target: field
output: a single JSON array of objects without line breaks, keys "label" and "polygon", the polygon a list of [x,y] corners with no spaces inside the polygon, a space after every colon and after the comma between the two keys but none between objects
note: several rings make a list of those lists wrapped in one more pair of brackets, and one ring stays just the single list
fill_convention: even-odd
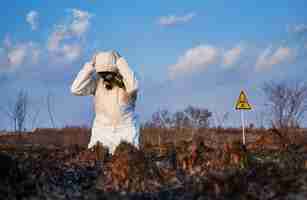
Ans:
[{"label": "field", "polygon": [[84,128],[66,128],[64,129],[40,129],[32,133],[5,135],[0,135],[0,199],[145,199],[303,199],[307,199],[307,131],[303,129],[282,130],[272,129],[247,129],[247,146],[241,145],[241,129],[204,129],[196,131],[185,129],[178,130],[166,129],[142,129],[141,146],[139,150],[124,142],[118,146],[113,156],[109,155],[106,149],[99,145],[92,149],[86,149],[90,131]]}]

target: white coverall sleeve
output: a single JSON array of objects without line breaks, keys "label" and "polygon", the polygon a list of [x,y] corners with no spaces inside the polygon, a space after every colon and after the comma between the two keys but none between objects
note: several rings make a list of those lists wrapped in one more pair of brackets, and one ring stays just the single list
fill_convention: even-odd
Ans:
[{"label": "white coverall sleeve", "polygon": [[73,82],[71,86],[71,92],[75,95],[82,96],[93,95],[95,94],[96,86],[96,81],[92,76],[95,70],[93,66],[90,62],[87,62],[80,71],[77,76]]},{"label": "white coverall sleeve", "polygon": [[123,57],[120,57],[117,61],[117,63],[116,63],[120,74],[122,75],[124,84],[125,84],[126,90],[127,93],[130,94],[136,92],[137,92],[138,88],[138,81],[136,77],[134,72],[132,71],[127,62]]}]

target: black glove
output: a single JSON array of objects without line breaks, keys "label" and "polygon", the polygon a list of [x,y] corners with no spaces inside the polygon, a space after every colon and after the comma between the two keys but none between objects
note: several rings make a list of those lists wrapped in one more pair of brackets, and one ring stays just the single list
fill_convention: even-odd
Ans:
[{"label": "black glove", "polygon": [[103,78],[105,85],[108,90],[112,89],[115,85],[121,88],[125,89],[125,84],[124,86],[123,78],[121,74],[117,72],[100,72],[98,73],[101,78]]}]

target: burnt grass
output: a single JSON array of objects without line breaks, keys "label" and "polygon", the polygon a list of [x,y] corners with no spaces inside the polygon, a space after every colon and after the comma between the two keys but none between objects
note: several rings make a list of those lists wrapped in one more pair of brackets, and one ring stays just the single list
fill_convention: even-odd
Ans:
[{"label": "burnt grass", "polygon": [[175,146],[172,142],[160,145],[144,144],[139,150],[129,144],[124,142],[119,145],[112,157],[103,146],[97,145],[92,149],[88,149],[77,146],[63,147],[53,147],[34,145],[25,145],[1,144],[0,149],[0,199],[6,200],[33,199],[41,200],[48,199],[90,199],[181,199],[215,199],[219,200],[228,199],[307,199],[307,145],[301,140],[296,141],[283,138],[274,132],[270,132],[256,137],[254,141],[244,146],[238,140],[228,141],[221,145],[209,145],[207,140],[203,138],[196,138],[191,141],[178,141]]}]

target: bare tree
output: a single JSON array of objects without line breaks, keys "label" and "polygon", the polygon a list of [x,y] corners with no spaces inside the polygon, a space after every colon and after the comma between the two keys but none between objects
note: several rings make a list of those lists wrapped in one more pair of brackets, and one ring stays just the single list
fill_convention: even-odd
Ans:
[{"label": "bare tree", "polygon": [[[164,109],[163,110],[159,109],[159,110],[153,113],[151,119],[145,123],[143,127],[146,128],[158,128],[163,130],[164,129],[168,129],[172,128],[172,116],[170,112],[168,110]],[[158,140],[158,145],[161,146],[161,131],[157,132]],[[176,145],[176,141],[174,141],[175,143]],[[160,147],[160,151],[161,153],[161,149]]]},{"label": "bare tree", "polygon": [[15,101],[11,102],[10,103],[7,107],[8,108],[1,108],[1,111],[5,113],[10,119],[13,123],[13,128],[15,132],[17,132],[15,131],[21,132],[25,130],[25,124],[28,113],[28,106],[29,104],[28,97],[27,93],[23,90],[20,90]]},{"label": "bare tree", "polygon": [[57,127],[55,125],[55,123],[54,118],[52,113],[51,104],[51,94],[49,90],[48,89],[47,99],[46,97],[47,108],[48,114],[53,128]]},{"label": "bare tree", "polygon": [[215,111],[213,115],[212,114],[214,122],[216,128],[221,128],[225,126],[226,122],[229,118],[230,113],[225,111],[223,112],[221,112]]},{"label": "bare tree", "polygon": [[151,120],[145,123],[145,127],[165,128],[171,128],[173,126],[172,115],[168,110],[164,109],[160,110],[159,108],[159,110],[153,113],[152,116]]},{"label": "bare tree", "polygon": [[188,106],[187,108],[182,111],[182,112],[187,119],[186,122],[187,120],[186,126],[192,128],[197,129],[201,128],[205,128],[209,127],[209,119],[212,115],[213,114],[206,109],[192,106]]},{"label": "bare tree", "polygon": [[29,123],[28,121],[30,129],[33,130],[36,128],[37,128],[37,122],[39,118],[39,116],[41,109],[41,105],[38,104],[38,102],[34,103],[32,101],[31,106],[31,112],[29,112],[29,116],[28,117],[30,121]]},{"label": "bare tree", "polygon": [[28,111],[28,96],[26,92],[22,91],[20,91],[18,95],[17,100],[15,105],[14,114],[17,126],[17,131],[19,132],[23,132],[21,131],[25,130],[25,122]]},{"label": "bare tree", "polygon": [[299,127],[300,124],[304,116],[304,114],[307,110],[307,86],[306,82],[298,81],[293,83],[282,81],[280,82],[268,82],[263,85],[263,91],[266,97],[266,105],[269,109],[272,115],[271,121],[272,127],[282,128],[286,128]]},{"label": "bare tree", "polygon": [[151,120],[144,125],[148,127],[167,128],[194,128],[196,129],[201,128],[205,128],[209,127],[209,119],[211,116],[213,114],[206,109],[189,106],[182,111],[178,111],[174,113],[172,113],[167,110],[160,110],[158,111],[153,114]]},{"label": "bare tree", "polygon": [[180,111],[178,111],[174,113],[172,119],[173,117],[174,124],[174,128],[175,126],[178,130],[179,129],[186,127],[189,127],[190,125],[189,120],[190,120],[188,116],[184,112]]},{"label": "bare tree", "polygon": [[265,122],[266,113],[265,110],[259,110],[255,112],[256,116],[256,121],[259,128],[264,128],[266,123]]},{"label": "bare tree", "polygon": [[201,128],[208,128],[209,126],[209,119],[212,115],[213,114],[206,109],[189,106],[187,108],[182,111],[182,112],[187,119],[188,120],[184,120],[187,122],[185,127],[192,128],[191,136],[193,140],[195,133],[195,131],[197,131]]},{"label": "bare tree", "polygon": [[[207,109],[199,108],[191,106],[189,106],[182,111],[178,111],[174,113],[172,113],[167,110],[159,110],[153,114],[151,119],[145,123],[143,127],[146,128],[158,128],[166,130],[167,129],[172,129],[183,130],[186,128],[190,129],[192,138],[194,137],[195,131],[197,131],[201,128],[205,128],[209,127],[209,118],[210,118],[212,114]],[[176,146],[177,140],[176,142],[176,133],[181,131],[173,131],[174,135],[173,134],[173,139]],[[161,136],[162,135],[158,134],[158,143],[161,144]]]}]

